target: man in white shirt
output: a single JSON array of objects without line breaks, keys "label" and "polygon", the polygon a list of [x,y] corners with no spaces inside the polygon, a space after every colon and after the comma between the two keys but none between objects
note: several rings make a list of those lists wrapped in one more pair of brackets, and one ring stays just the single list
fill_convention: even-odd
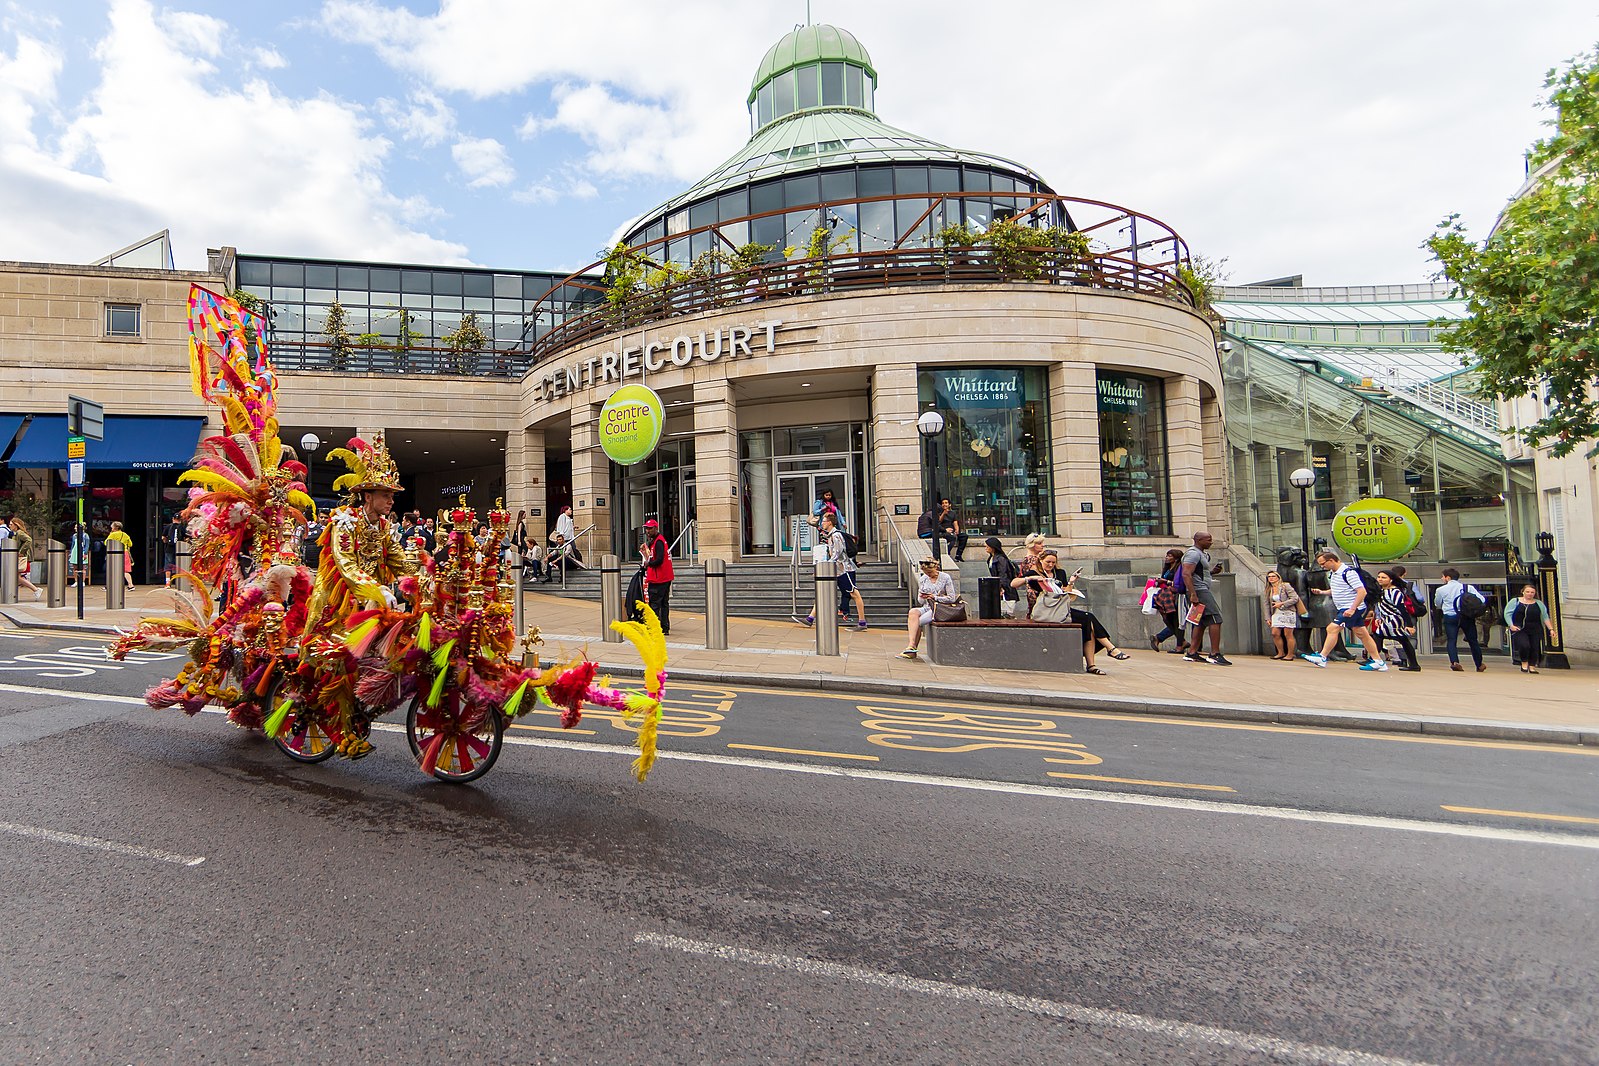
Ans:
[{"label": "man in white shirt", "polygon": [[1458,637],[1464,633],[1477,672],[1485,672],[1485,668],[1475,618],[1462,618],[1460,608],[1465,597],[1474,597],[1486,604],[1486,596],[1474,586],[1463,584],[1458,570],[1449,567],[1441,572],[1446,581],[1434,593],[1434,606],[1439,616],[1443,619],[1446,638],[1446,648],[1453,672],[1464,671],[1458,657]]},{"label": "man in white shirt", "polygon": [[1304,655],[1304,659],[1319,667],[1325,667],[1328,657],[1341,641],[1345,630],[1351,631],[1366,649],[1367,658],[1360,669],[1370,671],[1385,671],[1389,668],[1383,660],[1370,631],[1370,624],[1375,612],[1375,605],[1367,602],[1367,590],[1356,569],[1343,563],[1335,550],[1325,549],[1317,553],[1317,562],[1329,575],[1329,590],[1313,590],[1316,594],[1333,596],[1335,614],[1327,629],[1326,639],[1321,653]]}]

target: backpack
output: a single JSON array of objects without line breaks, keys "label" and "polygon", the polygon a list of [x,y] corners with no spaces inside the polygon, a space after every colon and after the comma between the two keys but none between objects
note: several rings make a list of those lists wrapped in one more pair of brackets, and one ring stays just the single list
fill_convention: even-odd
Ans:
[{"label": "backpack", "polygon": [[1455,602],[1457,618],[1473,621],[1483,616],[1486,610],[1486,603],[1484,599],[1472,586],[1463,585],[1462,590],[1457,596]]},{"label": "backpack", "polygon": [[1172,580],[1172,589],[1175,594],[1180,595],[1184,594],[1186,590],[1184,579],[1184,570],[1183,566],[1179,565],[1174,572]]},{"label": "backpack", "polygon": [[836,531],[843,537],[844,549],[844,553],[851,561],[855,561],[858,557],[859,545],[858,539],[853,535],[847,531],[840,529]]},{"label": "backpack", "polygon": [[1382,597],[1382,590],[1374,575],[1362,567],[1354,567],[1355,573],[1366,590],[1366,596],[1365,603],[1368,609],[1375,609],[1375,605]]},{"label": "backpack", "polygon": [[1404,590],[1404,610],[1412,619],[1423,617],[1427,614],[1428,609],[1425,600],[1416,594],[1414,586],[1407,583]]}]

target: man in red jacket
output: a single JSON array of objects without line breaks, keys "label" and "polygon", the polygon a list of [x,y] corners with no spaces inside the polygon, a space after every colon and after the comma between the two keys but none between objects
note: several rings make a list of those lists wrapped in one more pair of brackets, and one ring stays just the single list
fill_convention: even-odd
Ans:
[{"label": "man in red jacket", "polygon": [[655,519],[649,519],[644,526],[644,535],[640,553],[645,570],[646,594],[648,604],[659,620],[663,634],[670,634],[669,609],[670,586],[674,575],[669,546]]}]

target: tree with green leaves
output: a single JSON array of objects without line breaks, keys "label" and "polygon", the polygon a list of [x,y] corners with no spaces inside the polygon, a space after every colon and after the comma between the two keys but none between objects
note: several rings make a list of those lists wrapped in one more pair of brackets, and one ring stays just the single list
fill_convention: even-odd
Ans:
[{"label": "tree with green leaves", "polygon": [[347,365],[355,343],[347,328],[347,313],[340,302],[336,299],[328,308],[323,334],[327,338],[332,367],[336,369],[342,369]]},{"label": "tree with green leaves", "polygon": [[1578,55],[1566,69],[1549,71],[1545,82],[1552,134],[1534,144],[1528,159],[1532,175],[1527,187],[1505,210],[1484,243],[1473,242],[1454,214],[1443,221],[1425,244],[1440,265],[1439,276],[1451,282],[1467,302],[1468,316],[1456,323],[1444,323],[1443,345],[1477,367],[1482,393],[1505,400],[1541,390],[1545,398],[1544,417],[1522,431],[1529,444],[1549,447],[1559,457],[1599,435],[1599,258],[1599,51]]}]

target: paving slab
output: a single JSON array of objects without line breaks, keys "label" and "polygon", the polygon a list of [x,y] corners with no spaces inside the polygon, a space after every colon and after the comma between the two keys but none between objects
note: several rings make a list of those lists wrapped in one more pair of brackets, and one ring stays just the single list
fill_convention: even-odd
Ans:
[{"label": "paving slab", "polygon": [[[1231,668],[1189,663],[1172,654],[1129,646],[1127,660],[1097,659],[1106,676],[941,666],[898,658],[907,636],[902,629],[841,630],[839,656],[817,655],[813,630],[794,623],[728,618],[728,650],[705,649],[703,615],[673,611],[674,632],[668,637],[669,675],[685,681],[836,691],[947,701],[978,701],[1070,710],[1276,722],[1308,727],[1420,732],[1479,739],[1599,745],[1599,670],[1583,667],[1524,676],[1505,658],[1490,658],[1487,672],[1450,672],[1444,657],[1424,657],[1421,673],[1363,672],[1350,663],[1319,669],[1303,661],[1281,662],[1262,656],[1239,656]],[[637,657],[628,643],[604,643],[599,609],[596,603],[528,592],[525,617],[542,630],[544,661],[585,653],[615,674],[637,671]],[[142,616],[170,613],[171,592],[162,588],[138,588],[123,611],[106,611],[103,587],[90,589],[84,620],[76,619],[75,601],[54,610],[32,601],[0,607],[0,622],[21,629],[103,634],[132,627]]]}]

